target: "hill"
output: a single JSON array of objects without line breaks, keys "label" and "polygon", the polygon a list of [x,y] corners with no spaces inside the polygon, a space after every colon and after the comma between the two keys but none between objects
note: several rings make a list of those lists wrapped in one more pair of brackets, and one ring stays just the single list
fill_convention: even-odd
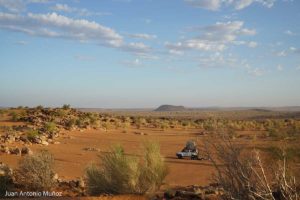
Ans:
[{"label": "hill", "polygon": [[168,105],[162,105],[160,106],[156,109],[153,111],[160,111],[158,112],[169,111],[183,111],[187,110],[184,106],[180,106]]}]

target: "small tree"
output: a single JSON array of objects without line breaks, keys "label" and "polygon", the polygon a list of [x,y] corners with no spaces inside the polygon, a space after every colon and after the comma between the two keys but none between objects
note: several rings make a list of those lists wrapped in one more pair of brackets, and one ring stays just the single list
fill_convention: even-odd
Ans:
[{"label": "small tree", "polygon": [[24,187],[31,190],[35,190],[39,191],[51,189],[55,184],[54,177],[55,174],[53,169],[54,165],[54,159],[52,155],[46,150],[41,150],[41,151],[34,155],[30,155],[26,156],[23,160],[20,161],[19,166],[16,177],[17,183],[21,184]]}]

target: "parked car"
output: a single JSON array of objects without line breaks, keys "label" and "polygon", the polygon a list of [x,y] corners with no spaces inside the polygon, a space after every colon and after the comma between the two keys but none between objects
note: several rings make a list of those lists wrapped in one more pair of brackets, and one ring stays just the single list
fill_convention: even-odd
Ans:
[{"label": "parked car", "polygon": [[182,151],[176,153],[177,158],[180,159],[187,157],[193,159],[191,160],[199,159],[199,152],[197,148],[196,142],[192,140],[188,140],[190,141],[187,141],[186,145],[183,149]]}]

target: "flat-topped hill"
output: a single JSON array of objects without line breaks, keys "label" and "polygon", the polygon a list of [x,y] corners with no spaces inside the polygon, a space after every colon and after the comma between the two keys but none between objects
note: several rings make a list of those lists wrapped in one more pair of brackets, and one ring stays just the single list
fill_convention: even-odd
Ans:
[{"label": "flat-topped hill", "polygon": [[184,106],[180,106],[168,105],[162,105],[160,106],[156,109],[153,111],[160,111],[158,112],[167,111],[183,111],[187,110]]}]

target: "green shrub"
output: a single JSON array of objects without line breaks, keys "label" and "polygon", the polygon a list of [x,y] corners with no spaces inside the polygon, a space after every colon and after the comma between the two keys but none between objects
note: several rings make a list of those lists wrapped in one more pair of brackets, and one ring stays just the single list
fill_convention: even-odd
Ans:
[{"label": "green shrub", "polygon": [[66,122],[66,126],[68,129],[72,129],[76,124],[76,120],[73,118],[71,119],[70,119]]},{"label": "green shrub", "polygon": [[31,130],[27,132],[27,139],[31,141],[33,140],[40,134],[38,130]]},{"label": "green shrub", "polygon": [[45,124],[44,127],[44,131],[48,133],[55,133],[57,130],[56,124],[53,122],[49,122]]},{"label": "green shrub", "polygon": [[13,110],[10,114],[10,116],[11,116],[13,121],[19,121],[21,117],[22,116],[18,113],[14,111]]},{"label": "green shrub", "polygon": [[21,160],[19,164],[19,168],[17,170],[16,180],[18,184],[20,184],[25,188],[31,190],[40,191],[52,189],[55,184],[54,176],[55,174],[53,170],[54,164],[54,160],[52,154],[45,150],[42,150],[36,154],[27,156],[22,160]]},{"label": "green shrub", "polygon": [[70,104],[65,104],[61,107],[63,108],[61,109],[68,110],[71,108]]},{"label": "green shrub", "polygon": [[151,193],[159,189],[167,173],[167,169],[163,158],[160,153],[159,145],[156,143],[149,143],[144,144],[144,153],[143,160],[138,159],[136,156],[127,156],[124,152],[123,148],[120,146],[113,148],[112,152],[100,157],[102,165],[100,166],[94,164],[89,166],[86,171],[87,187],[89,195],[99,195],[104,193],[115,194],[140,194]]}]

